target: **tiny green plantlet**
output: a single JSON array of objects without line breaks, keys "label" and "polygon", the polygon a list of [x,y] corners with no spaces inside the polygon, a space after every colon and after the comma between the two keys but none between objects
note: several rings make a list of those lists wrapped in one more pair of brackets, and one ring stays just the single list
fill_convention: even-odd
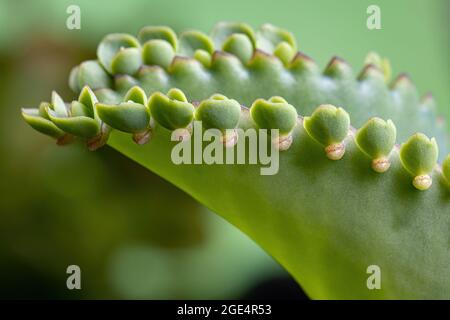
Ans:
[{"label": "tiny green plantlet", "polygon": [[[56,139],[59,144],[67,144],[76,138],[85,141],[90,151],[107,144],[171,182],[220,215],[247,234],[290,272],[312,298],[357,298],[393,299],[450,298],[450,256],[449,252],[450,204],[450,156],[446,156],[450,145],[449,133],[445,123],[438,120],[434,99],[428,94],[421,100],[411,80],[404,74],[391,81],[390,63],[372,52],[358,76],[343,59],[333,58],[322,73],[313,59],[298,51],[295,39],[288,31],[266,24],[256,31],[242,23],[219,23],[209,36],[199,31],[187,31],[178,36],[168,27],[144,27],[136,37],[126,34],[110,34],[98,45],[97,60],[85,61],[71,71],[69,85],[79,97],[68,105],[54,92],[50,103],[42,102],[37,109],[22,109],[23,117],[33,128]],[[239,151],[239,143],[249,138],[244,130],[277,130],[277,135],[269,141],[279,153],[279,171],[272,175],[261,175],[258,164],[174,164],[170,153],[177,144],[195,140],[203,133],[195,130],[196,122],[201,122],[204,129],[216,129],[222,149]],[[374,289],[367,284],[369,266],[380,266],[382,287]],[[248,158],[251,149],[244,149]]]}]

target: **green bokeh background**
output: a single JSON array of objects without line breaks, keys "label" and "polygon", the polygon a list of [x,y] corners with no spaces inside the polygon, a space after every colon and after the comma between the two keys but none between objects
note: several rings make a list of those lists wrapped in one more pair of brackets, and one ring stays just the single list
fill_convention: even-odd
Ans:
[{"label": "green bokeh background", "polygon": [[[124,1],[108,0],[32,0],[26,1],[0,0],[0,297],[88,298],[239,298],[256,283],[268,277],[284,275],[284,271],[244,235],[167,183],[108,148],[92,154],[80,146],[60,148],[47,138],[36,134],[20,118],[20,107],[37,105],[40,101],[49,99],[51,90],[55,89],[68,100],[74,97],[67,85],[68,72],[75,64],[94,57],[96,45],[107,32],[128,32],[134,34],[144,25],[169,25],[178,32],[194,28],[207,32],[220,20],[243,21],[255,27],[268,22],[290,30],[296,35],[300,51],[314,58],[323,68],[334,54],[342,57],[352,65],[356,74],[362,68],[365,55],[373,50],[390,59],[394,75],[407,70],[420,93],[433,92],[441,114],[450,120],[450,0],[342,0],[217,1],[209,0],[130,0]],[[65,268],[70,264],[79,264],[83,271],[83,289],[79,293],[65,289]],[[381,6],[382,30],[367,30],[367,7],[372,4]],[[73,3],[81,7],[81,30],[66,29],[67,7]]]}]

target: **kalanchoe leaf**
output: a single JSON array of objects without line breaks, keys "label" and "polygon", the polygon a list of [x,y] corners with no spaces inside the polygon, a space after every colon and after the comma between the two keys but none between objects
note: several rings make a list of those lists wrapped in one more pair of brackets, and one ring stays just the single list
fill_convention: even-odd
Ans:
[{"label": "kalanchoe leaf", "polygon": [[279,43],[275,49],[274,50],[273,54],[279,58],[283,63],[286,66],[288,66],[294,57],[296,53],[295,49],[289,44],[287,42],[283,41],[284,42]]},{"label": "kalanchoe leaf", "polygon": [[149,127],[150,117],[149,111],[147,107],[141,104],[133,102],[123,102],[118,104],[112,104],[98,103],[96,106],[98,114],[101,120],[113,128],[124,132],[133,133],[139,133],[145,131]]},{"label": "kalanchoe leaf", "polygon": [[66,106],[62,98],[54,91],[52,92],[51,102],[51,106],[47,109],[47,113],[50,108],[55,111],[56,115],[61,116],[68,116],[68,111]]},{"label": "kalanchoe leaf", "polygon": [[99,89],[94,91],[95,94],[99,101],[106,104],[117,104],[121,102],[122,101],[122,97],[120,94],[113,90],[108,88],[102,88],[104,89]]},{"label": "kalanchoe leaf", "polygon": [[243,23],[225,22],[220,22],[215,25],[211,34],[211,37],[213,40],[216,48],[222,48],[223,44],[230,35],[237,34],[245,34],[250,40],[252,44],[253,48],[256,48],[256,39],[255,34],[252,28],[248,25]]},{"label": "kalanchoe leaf", "polygon": [[438,153],[438,147],[436,142],[434,138],[429,139],[427,136],[421,133],[417,133],[411,137],[408,141],[402,144],[400,151],[401,160],[406,170],[415,176],[430,173],[436,165],[437,161]]},{"label": "kalanchoe leaf", "polygon": [[350,124],[350,119],[348,114],[344,109],[336,107],[332,105],[320,105],[313,113],[310,117],[305,117],[304,122],[304,126],[310,136],[323,145],[326,146],[343,141],[346,137],[348,133]]},{"label": "kalanchoe leaf", "polygon": [[61,117],[51,110],[48,110],[49,116],[51,120],[57,127],[66,132],[74,136],[82,138],[87,139],[94,137],[98,135],[100,131],[100,125],[98,121],[89,117],[85,116]]},{"label": "kalanchoe leaf", "polygon": [[356,142],[360,149],[372,159],[372,168],[378,172],[384,172],[389,169],[390,165],[388,158],[395,144],[396,138],[396,128],[393,122],[390,120],[385,121],[382,119],[376,117],[371,119],[362,127],[358,131],[355,138]]},{"label": "kalanchoe leaf", "polygon": [[350,125],[350,119],[348,114],[344,109],[336,107],[332,105],[320,105],[313,113],[310,117],[305,117],[304,122],[304,127],[308,134],[315,140],[324,146],[327,156],[332,160],[337,160],[341,159],[345,152],[345,145],[343,141],[346,137],[348,133]]},{"label": "kalanchoe leaf", "polygon": [[[112,67],[112,63],[118,52],[124,49],[129,48],[139,48],[140,44],[136,38],[128,34],[117,33],[115,34],[110,34],[103,38],[99,45],[97,49],[97,56],[100,62],[107,71],[111,73],[113,72]],[[128,57],[128,54],[124,55]],[[134,56],[131,53],[130,56]]]},{"label": "kalanchoe leaf", "polygon": [[145,106],[147,106],[147,97],[145,93],[142,88],[138,87],[139,86],[134,86],[127,92],[124,98],[125,103],[126,102],[130,101],[141,104]]},{"label": "kalanchoe leaf", "polygon": [[159,124],[169,130],[173,130],[187,127],[193,120],[195,108],[192,104],[188,103],[184,93],[180,90],[176,89],[172,89],[168,92],[167,96],[159,92],[154,93],[150,98],[148,103],[151,114],[154,120]]},{"label": "kalanchoe leaf", "polygon": [[219,129],[223,131],[227,129],[232,129],[236,128],[239,122],[241,111],[241,106],[236,100],[230,99],[222,95],[216,94],[205,100],[200,103],[195,112],[195,119],[202,122],[203,128],[208,129],[212,128]]},{"label": "kalanchoe leaf", "polygon": [[65,135],[65,132],[58,128],[54,123],[47,119],[41,116],[38,109],[28,108],[22,108],[22,115],[25,121],[33,128],[41,133],[57,139]]},{"label": "kalanchoe leaf", "polygon": [[371,64],[377,67],[382,73],[384,77],[385,83],[389,83],[392,73],[390,64],[389,60],[385,58],[381,58],[380,55],[375,52],[369,52],[365,59],[365,64],[367,65]]},{"label": "kalanchoe leaf", "polygon": [[143,64],[142,59],[141,48],[126,48],[124,49],[120,49],[117,53],[113,58],[111,62],[111,72],[114,74],[125,74],[132,75],[136,74],[139,69]]},{"label": "kalanchoe leaf", "polygon": [[173,88],[169,90],[167,94],[168,97],[173,100],[177,100],[183,102],[188,102],[188,100],[186,96],[183,91],[180,90],[176,88]]},{"label": "kalanchoe leaf", "polygon": [[257,33],[257,47],[264,51],[268,53],[274,53],[275,49],[279,46],[280,43],[284,42],[288,44],[292,48],[294,52],[297,50],[297,46],[295,38],[291,33],[281,28],[274,26],[270,24],[264,24]]},{"label": "kalanchoe leaf", "polygon": [[92,118],[93,118],[88,107],[82,103],[78,101],[72,101],[70,108],[70,115],[71,117],[86,116]]},{"label": "kalanchoe leaf", "polygon": [[[50,105],[50,103],[46,102],[41,102],[38,108],[38,115],[43,118],[49,120],[51,120],[50,119],[47,113],[47,109]],[[32,112],[29,114],[33,114],[35,113],[30,111],[35,109],[32,108],[28,109],[28,108],[23,109]]]},{"label": "kalanchoe leaf", "polygon": [[203,33],[195,30],[191,30],[182,33],[179,38],[179,52],[180,54],[192,57],[197,50],[203,50],[211,55],[214,51],[214,45],[209,37]]},{"label": "kalanchoe leaf", "polygon": [[79,96],[78,101],[84,105],[87,109],[88,110],[86,115],[92,118],[94,118],[96,113],[95,109],[95,105],[98,101],[98,100],[91,88],[87,86],[85,86],[82,90]]},{"label": "kalanchoe leaf", "polygon": [[330,61],[326,67],[324,71],[324,75],[336,79],[351,79],[353,78],[353,74],[351,68],[346,61],[338,57],[333,57]]},{"label": "kalanchoe leaf", "polygon": [[174,31],[170,28],[163,26],[148,26],[143,28],[138,32],[138,37],[142,44],[144,44],[148,41],[157,39],[164,40],[171,44],[175,52],[178,48],[178,42],[177,37]]},{"label": "kalanchoe leaf", "polygon": [[158,65],[164,68],[168,68],[172,61],[175,55],[175,51],[170,43],[164,40],[154,39],[156,40],[150,40],[145,43],[143,47],[142,53],[143,59],[144,64],[149,65]]},{"label": "kalanchoe leaf", "polygon": [[248,62],[252,56],[254,51],[252,42],[247,35],[241,34],[233,34],[226,39],[223,45],[222,49],[226,52],[231,53],[240,59],[244,64]]},{"label": "kalanchoe leaf", "polygon": [[[119,93],[124,93],[126,92],[134,86],[135,86],[139,85],[139,81],[134,77],[129,75],[122,74],[120,75],[116,75],[114,78],[114,83],[116,91],[121,92]],[[142,70],[142,69],[143,68],[139,69]],[[139,75],[139,70],[138,73]]]},{"label": "kalanchoe leaf", "polygon": [[268,100],[262,99],[257,99],[252,105],[250,109],[252,119],[260,129],[278,129],[281,136],[282,135],[288,135],[294,128],[297,122],[297,113],[296,109],[281,97],[272,97]]},{"label": "kalanchoe leaf", "polygon": [[300,52],[297,52],[290,63],[289,68],[293,71],[299,73],[319,74],[319,69],[317,65],[313,59],[306,55]]},{"label": "kalanchoe leaf", "polygon": [[82,63],[77,67],[73,68],[69,80],[69,84],[71,88],[74,92],[79,93],[84,86],[89,86],[93,90],[103,88],[107,88],[111,86],[112,82],[111,78],[98,61],[93,60],[89,60]]},{"label": "kalanchoe leaf", "polygon": [[199,49],[195,51],[194,55],[194,59],[195,59],[201,63],[205,68],[209,68],[211,67],[211,63],[212,57],[208,52],[204,50]]},{"label": "kalanchoe leaf", "polygon": [[443,174],[449,184],[450,184],[450,155],[448,155],[444,161],[442,167]]}]

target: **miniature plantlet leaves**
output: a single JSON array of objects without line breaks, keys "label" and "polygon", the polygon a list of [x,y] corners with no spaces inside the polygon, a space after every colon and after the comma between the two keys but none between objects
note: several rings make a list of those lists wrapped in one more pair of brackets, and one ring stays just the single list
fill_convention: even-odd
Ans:
[{"label": "miniature plantlet leaves", "polygon": [[184,55],[189,56],[194,56],[194,53],[198,50],[202,50],[210,54],[214,53],[214,44],[208,36],[201,32],[193,30],[189,30],[191,31],[186,31],[181,34],[179,40],[179,52]]},{"label": "miniature plantlet leaves", "polygon": [[233,34],[226,39],[222,47],[225,52],[231,53],[240,59],[243,63],[247,63],[253,55],[253,45],[249,37],[243,34]]},{"label": "miniature plantlet leaves", "polygon": [[92,118],[94,118],[96,114],[95,108],[95,104],[98,102],[97,98],[91,89],[87,86],[85,86],[82,90],[79,96],[78,101],[83,105],[86,107],[86,115]]},{"label": "miniature plantlet leaves", "polygon": [[252,28],[248,25],[244,23],[225,22],[221,22],[216,24],[211,34],[211,37],[213,40],[216,48],[222,48],[224,43],[231,35],[238,34],[243,34],[247,36],[254,47],[256,46],[256,37],[254,32]]},{"label": "miniature plantlet leaves", "polygon": [[117,53],[113,58],[111,62],[111,72],[114,74],[125,74],[132,75],[136,74],[139,69],[142,65],[142,56],[140,48],[127,48],[123,49],[120,49]]},{"label": "miniature plantlet leaves", "polygon": [[187,127],[192,121],[194,117],[194,113],[195,109],[193,105],[187,102],[185,95],[179,90],[173,89],[168,92],[167,96],[161,93],[157,92],[152,95],[149,100],[148,105],[152,116],[155,121],[168,130],[173,130]]},{"label": "miniature plantlet leaves", "polygon": [[171,28],[163,26],[147,26],[142,28],[139,32],[138,37],[142,44],[144,44],[151,40],[164,40],[171,44],[171,45],[175,51],[178,49],[178,41],[177,37],[175,33]]},{"label": "miniature plantlet leaves", "polygon": [[260,129],[278,129],[281,135],[287,135],[292,131],[297,121],[297,110],[284,99],[280,97],[272,97],[268,100],[258,99],[251,106],[250,110],[252,118]]},{"label": "miniature plantlet leaves", "polygon": [[350,125],[350,118],[348,114],[344,109],[336,107],[332,105],[320,105],[313,113],[310,117],[304,117],[304,126],[309,135],[318,142],[324,146],[329,146],[343,141],[346,137],[348,133]]},{"label": "miniature plantlet leaves", "polygon": [[386,121],[378,117],[374,117],[367,122],[364,126],[359,129],[356,135],[356,142],[363,152],[373,159],[376,159],[384,157],[388,157],[395,144],[396,138],[396,128],[394,124],[390,119]]},{"label": "miniature plantlet leaves", "polygon": [[51,120],[58,128],[65,132],[77,137],[88,139],[98,135],[100,128],[98,121],[86,116],[61,117],[57,115],[54,111],[48,109],[48,113]]},{"label": "miniature plantlet leaves", "polygon": [[82,63],[78,66],[72,69],[69,79],[69,85],[71,89],[75,92],[80,92],[83,87],[86,86],[90,87],[93,90],[110,87],[112,84],[111,78],[98,61],[90,60]]},{"label": "miniature plantlet leaves", "polygon": [[417,133],[401,146],[400,153],[401,160],[408,172],[415,176],[429,174],[433,170],[437,163],[438,155],[438,147],[434,138],[429,139],[427,136],[421,133]]},{"label": "miniature plantlet leaves", "polygon": [[205,129],[209,129],[213,128],[222,130],[223,131],[227,129],[233,129],[237,127],[240,118],[241,110],[240,104],[236,100],[230,99],[222,95],[216,94],[201,102],[195,112],[195,119],[203,122],[202,125]]},{"label": "miniature plantlet leaves", "polygon": [[55,111],[56,115],[61,116],[68,116],[68,111],[66,106],[64,102],[60,96],[54,91],[52,92],[51,101],[51,105],[48,106],[47,112],[48,114],[48,109],[51,109]]},{"label": "miniature plantlet leaves", "polygon": [[[127,34],[120,33],[118,34],[110,34],[103,38],[99,45],[97,49],[97,56],[100,62],[103,66],[109,73],[113,72],[112,67],[112,63],[115,58],[118,52],[127,48],[139,48],[140,44],[136,38],[132,36]],[[123,56],[116,61],[116,68],[125,68],[120,61],[129,56],[134,60],[136,59],[134,51],[127,51]],[[135,61],[130,61],[130,64],[135,64]]]},{"label": "miniature plantlet leaves", "polygon": [[142,88],[141,88],[137,86],[133,86],[126,94],[124,100],[125,102],[131,101],[142,105],[147,106],[147,97],[145,93]]},{"label": "miniature plantlet leaves", "polygon": [[291,33],[281,28],[279,28],[271,24],[263,24],[257,34],[257,44],[260,49],[268,53],[275,53],[275,52],[281,43],[285,43],[291,48],[293,52],[297,51],[297,46],[295,38]]},{"label": "miniature plantlet leaves", "polygon": [[124,102],[117,104],[106,104],[100,103],[96,104],[97,111],[100,119],[110,126],[121,131],[131,133],[139,133],[146,130],[149,126],[150,116],[148,108],[140,103],[130,102]]},{"label": "miniature plantlet leaves", "polygon": [[142,50],[143,60],[145,64],[150,65],[158,65],[164,68],[168,68],[172,61],[175,55],[174,49],[170,43],[164,40],[154,39],[156,40],[150,40],[145,43]]},{"label": "miniature plantlet leaves", "polygon": [[25,121],[34,129],[41,133],[57,139],[64,136],[65,132],[60,129],[51,121],[47,119],[42,117],[37,109],[27,108],[22,108],[22,115]]},{"label": "miniature plantlet leaves", "polygon": [[284,64],[286,66],[288,66],[292,60],[296,53],[295,49],[289,44],[287,42],[283,41],[284,42],[279,43],[275,49],[274,50],[273,54],[279,58]]}]

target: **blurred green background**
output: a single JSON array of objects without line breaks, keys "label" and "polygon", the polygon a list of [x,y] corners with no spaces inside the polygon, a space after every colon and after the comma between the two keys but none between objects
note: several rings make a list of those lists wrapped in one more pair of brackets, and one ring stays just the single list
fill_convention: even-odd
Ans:
[{"label": "blurred green background", "polygon": [[[442,114],[450,121],[450,0],[342,0],[217,1],[211,0],[128,0],[124,1],[90,0],[0,0],[0,297],[79,298],[232,298],[251,297],[254,290],[271,279],[290,279],[288,275],[269,257],[242,233],[166,182],[108,148],[92,153],[81,146],[57,147],[50,139],[37,134],[20,119],[20,107],[37,105],[40,101],[49,99],[51,90],[56,89],[67,101],[74,97],[68,88],[67,81],[70,69],[81,61],[95,57],[96,45],[107,32],[128,32],[134,34],[144,25],[169,25],[178,32],[193,28],[208,32],[218,20],[243,21],[255,27],[267,22],[286,28],[295,34],[301,51],[312,56],[323,68],[333,55],[344,57],[358,73],[366,54],[373,50],[390,59],[394,74],[407,71],[422,94],[432,90]],[[80,265],[82,272],[82,291],[66,290],[66,267],[72,264]],[[381,7],[382,30],[366,29],[367,7],[373,3]],[[81,7],[81,30],[66,29],[67,7],[73,3]],[[292,287],[290,280],[280,289],[287,294]],[[294,288],[289,297],[302,297],[298,288]],[[266,291],[276,294],[272,287],[265,287]]]}]

